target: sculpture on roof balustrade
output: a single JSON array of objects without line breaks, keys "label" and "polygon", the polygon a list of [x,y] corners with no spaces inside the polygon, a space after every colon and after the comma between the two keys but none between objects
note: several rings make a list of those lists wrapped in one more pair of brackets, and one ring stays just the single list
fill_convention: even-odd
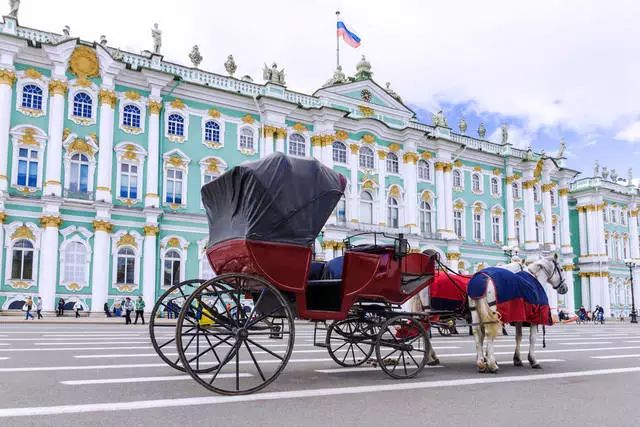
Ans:
[{"label": "sculpture on roof balustrade", "polygon": [[227,60],[224,64],[224,67],[228,74],[233,77],[233,76],[237,69],[237,66],[234,59],[233,55],[229,54]]},{"label": "sculpture on roof balustrade", "polygon": [[432,116],[432,122],[434,126],[438,127],[448,127],[447,121],[442,110],[440,110],[440,111]]},{"label": "sculpture on roof balustrade", "polygon": [[598,177],[600,174],[600,169],[599,162],[596,160],[594,164],[594,173],[593,171],[594,177]]},{"label": "sculpture on roof balustrade", "polygon": [[160,49],[162,44],[162,32],[159,28],[157,23],[154,23],[154,26],[151,31],[153,42],[153,53],[158,54],[160,53]]},{"label": "sculpture on roof balustrade", "polygon": [[342,70],[342,66],[338,65],[332,76],[323,86],[323,87],[332,86],[332,85],[345,83],[347,82],[347,78],[343,71]]},{"label": "sculpture on roof balustrade", "polygon": [[629,167],[627,173],[627,183],[628,185],[632,185],[633,175],[633,171],[631,167]]},{"label": "sculpture on roof balustrade", "polygon": [[108,43],[107,39],[105,35],[101,35],[100,38],[100,45],[104,47],[106,47]]},{"label": "sculpture on roof balustrade", "polygon": [[616,170],[617,169],[612,169],[610,173],[611,180],[615,183],[617,183],[618,178],[618,174]]},{"label": "sculpture on roof balustrade", "polygon": [[556,157],[563,158],[565,157],[566,145],[564,138],[561,138],[560,143],[559,149]]},{"label": "sculpture on roof balustrade", "polygon": [[393,98],[397,101],[401,103],[402,103],[402,100],[400,96],[391,88],[390,83],[391,82],[386,82],[385,91]]},{"label": "sculpture on roof balustrade", "polygon": [[501,127],[501,143],[503,144],[507,144],[508,142],[508,126],[505,122]]},{"label": "sculpture on roof balustrade", "polygon": [[485,139],[486,133],[486,128],[484,124],[484,123],[481,122],[479,125],[477,132],[480,139]]},{"label": "sculpture on roof balustrade", "polygon": [[467,126],[466,120],[465,120],[463,116],[462,116],[459,121],[459,130],[462,134],[466,134]]},{"label": "sculpture on roof balustrade", "polygon": [[198,45],[194,45],[191,51],[188,56],[194,67],[194,68],[198,68],[203,59],[202,55],[200,54],[199,47]]},{"label": "sculpture on roof balustrade", "polygon": [[11,0],[9,1],[10,9],[8,16],[12,17],[17,19],[17,17],[19,10],[20,4],[20,0]]},{"label": "sculpture on roof balustrade", "polygon": [[263,79],[269,82],[278,84],[282,85],[286,85],[285,80],[285,72],[284,68],[279,70],[276,62],[274,62],[270,68],[265,64],[263,71]]},{"label": "sculpture on roof balustrade", "polygon": [[607,180],[609,177],[609,172],[607,167],[603,165],[601,175],[603,179]]}]

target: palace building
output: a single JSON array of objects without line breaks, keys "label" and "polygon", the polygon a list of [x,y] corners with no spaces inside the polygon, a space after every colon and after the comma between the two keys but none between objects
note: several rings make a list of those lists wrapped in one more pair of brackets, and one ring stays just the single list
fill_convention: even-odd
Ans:
[{"label": "palace building", "polygon": [[275,65],[264,69],[265,84],[234,75],[237,68],[231,55],[220,74],[196,68],[202,59],[196,48],[190,57],[194,67],[166,62],[160,53],[160,31],[154,30],[154,52],[132,53],[110,47],[105,38],[97,43],[20,26],[15,17],[5,17],[0,27],[0,309],[19,309],[27,296],[41,296],[45,310],[53,310],[58,298],[82,303],[86,310],[101,312],[106,301],[109,305],[127,296],[143,296],[149,311],[156,297],[170,285],[189,278],[209,278],[213,274],[204,256],[208,230],[199,191],[202,185],[240,163],[256,160],[277,151],[293,156],[313,157],[347,177],[348,189],[316,242],[316,257],[329,259],[343,252],[345,236],[366,230],[405,234],[413,250],[436,249],[454,270],[468,273],[507,261],[515,247],[522,258],[533,259],[550,250],[559,252],[570,290],[560,297],[549,290],[552,306],[568,309],[604,305],[607,315],[630,312],[631,299],[629,270],[622,261],[626,258],[639,259],[637,187],[602,168],[588,178],[578,178],[580,172],[566,167],[563,144],[555,156],[514,147],[504,126],[501,143],[486,141],[484,125],[470,136],[463,118],[452,130],[442,112],[434,115],[432,123],[421,123],[388,84],[383,88],[373,80],[372,66],[363,58],[351,78],[340,69],[312,95],[287,89],[284,72]]}]

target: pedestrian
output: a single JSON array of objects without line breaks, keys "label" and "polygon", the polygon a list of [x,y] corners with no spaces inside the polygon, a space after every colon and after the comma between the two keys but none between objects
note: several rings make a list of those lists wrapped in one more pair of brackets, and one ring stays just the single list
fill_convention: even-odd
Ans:
[{"label": "pedestrian", "polygon": [[59,297],[58,307],[57,316],[60,317],[64,315],[64,310],[65,300],[61,297],[60,299]]},{"label": "pedestrian", "polygon": [[103,308],[103,309],[105,313],[106,317],[110,318],[111,316],[110,309],[109,311],[109,306],[107,302],[105,302]]},{"label": "pedestrian", "polygon": [[41,296],[38,295],[37,298],[38,299],[36,305],[37,313],[37,317],[38,319],[42,319],[43,317],[41,313],[43,305]]},{"label": "pedestrian", "polygon": [[80,317],[80,310],[84,309],[83,308],[81,303],[79,302],[81,301],[77,301],[74,305],[74,307],[73,307],[75,311],[75,317],[78,318]]},{"label": "pedestrian", "polygon": [[26,300],[24,306],[23,306],[26,312],[25,319],[26,320],[28,320],[30,317],[33,321],[34,318],[31,312],[31,311],[33,307],[33,302],[31,297],[29,295]]},{"label": "pedestrian", "polygon": [[114,304],[114,315],[117,317],[121,317],[122,313],[122,302],[120,301],[115,301]]},{"label": "pedestrian", "polygon": [[131,317],[131,313],[134,309],[134,305],[130,298],[131,297],[126,297],[126,302],[124,303],[125,315],[125,324],[131,324],[132,322]]},{"label": "pedestrian", "polygon": [[145,323],[144,316],[144,312],[145,304],[142,296],[139,296],[135,304],[135,307],[136,315],[134,324],[137,324],[139,317],[142,321],[143,326]]}]

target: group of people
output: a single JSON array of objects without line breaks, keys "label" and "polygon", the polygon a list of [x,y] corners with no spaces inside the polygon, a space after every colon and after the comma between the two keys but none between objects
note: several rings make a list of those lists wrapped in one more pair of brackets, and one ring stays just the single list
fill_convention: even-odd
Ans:
[{"label": "group of people", "polygon": [[[66,304],[66,303],[65,299],[61,297],[58,301],[56,316],[60,317],[64,316],[64,312]],[[75,317],[78,318],[80,317],[80,312],[84,309],[81,302],[80,301],[76,301],[73,306],[73,309],[75,313]]]},{"label": "group of people", "polygon": [[[145,324],[144,313],[145,303],[142,296],[139,296],[135,302],[129,297],[121,301],[118,301],[114,303],[112,310],[111,311],[107,302],[105,302],[103,308],[106,316],[109,317],[115,316],[120,317],[124,309],[125,317],[125,324],[137,324],[138,320],[141,319],[142,324]],[[136,315],[134,323],[133,321],[132,323],[131,314],[134,310]]]},{"label": "group of people", "polygon": [[604,324],[605,318],[604,308],[602,306],[596,305],[594,309],[590,312],[586,310],[584,306],[581,306],[577,313],[578,317],[577,323],[585,323],[589,321],[596,323]]},{"label": "group of people", "polygon": [[[25,312],[25,320],[29,320],[29,318],[34,321],[34,317],[32,311],[34,307],[34,302],[31,296],[28,296],[24,303],[23,308]],[[42,299],[38,294],[35,304],[36,311],[38,320],[43,318],[41,313],[42,309]]]}]

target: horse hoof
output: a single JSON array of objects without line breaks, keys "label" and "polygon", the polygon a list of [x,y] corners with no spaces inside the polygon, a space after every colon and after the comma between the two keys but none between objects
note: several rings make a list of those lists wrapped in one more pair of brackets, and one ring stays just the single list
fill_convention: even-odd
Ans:
[{"label": "horse hoof", "polygon": [[427,363],[428,366],[436,366],[440,365],[440,363],[439,359],[435,359]]},{"label": "horse hoof", "polygon": [[513,362],[514,366],[518,367],[522,367],[523,365],[522,361],[518,359],[514,359]]},{"label": "horse hoof", "polygon": [[542,366],[540,364],[536,363],[534,364],[532,364],[531,367],[533,369],[542,369]]}]

